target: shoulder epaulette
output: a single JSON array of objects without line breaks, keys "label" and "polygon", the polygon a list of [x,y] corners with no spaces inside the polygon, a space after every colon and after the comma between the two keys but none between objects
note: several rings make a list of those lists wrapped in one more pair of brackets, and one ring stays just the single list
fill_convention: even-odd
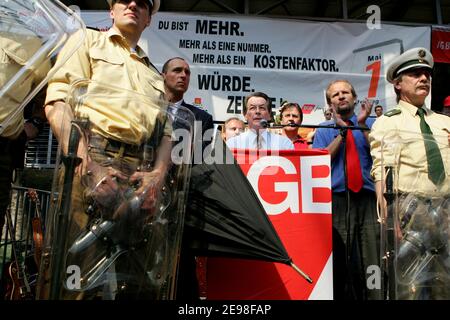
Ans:
[{"label": "shoulder epaulette", "polygon": [[384,114],[384,115],[388,117],[390,117],[396,115],[401,114],[401,110],[399,109],[393,109],[388,111]]}]

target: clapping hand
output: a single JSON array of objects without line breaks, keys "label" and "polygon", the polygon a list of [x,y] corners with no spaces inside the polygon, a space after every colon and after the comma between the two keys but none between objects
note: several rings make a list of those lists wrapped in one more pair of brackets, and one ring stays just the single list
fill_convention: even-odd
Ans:
[{"label": "clapping hand", "polygon": [[358,125],[363,126],[365,126],[365,123],[371,112],[373,105],[373,100],[369,100],[368,98],[365,98],[363,102],[361,104],[361,109],[357,117],[357,119]]},{"label": "clapping hand", "polygon": [[337,126],[343,127],[347,126],[347,125],[344,120],[343,120],[341,115],[338,113],[333,105],[330,105],[330,109],[332,113],[332,117],[334,120]]}]

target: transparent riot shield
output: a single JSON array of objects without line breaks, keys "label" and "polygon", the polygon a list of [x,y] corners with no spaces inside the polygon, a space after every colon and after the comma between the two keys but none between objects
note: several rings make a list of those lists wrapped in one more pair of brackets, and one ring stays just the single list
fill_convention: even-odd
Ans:
[{"label": "transparent riot shield", "polygon": [[[72,11],[58,1],[52,0],[9,0],[0,2],[0,103],[1,107],[0,116],[0,136],[5,137],[16,138],[23,127],[23,109],[26,105],[39,91],[58,68],[54,65],[56,56],[70,35],[78,38],[77,44],[81,44],[85,34],[85,26],[79,17]],[[57,60],[59,65],[63,64],[77,48],[74,47]]]},{"label": "transparent riot shield", "polygon": [[[382,215],[381,246],[385,279],[386,290],[389,299],[410,300],[427,300],[450,299],[449,217],[450,207],[450,156],[449,139],[444,130],[440,135],[429,136],[416,133],[401,131],[389,132],[383,139],[381,147],[382,155],[382,165],[385,169],[385,183],[384,187],[387,206]],[[425,149],[425,143],[433,143],[438,146],[444,169],[441,173],[441,181],[433,183],[428,175],[428,164]]]},{"label": "transparent riot shield", "polygon": [[[68,143],[60,143],[59,154],[60,164],[55,173],[53,190],[54,200],[46,224],[45,243],[38,284],[38,299],[174,299],[178,260],[192,153],[192,138],[194,119],[192,112],[182,107],[173,112],[165,102],[134,92],[88,80],[80,80],[72,85],[65,107],[73,111],[73,120],[64,127],[61,135]],[[101,106],[111,106],[107,114],[98,115]],[[107,119],[117,120],[108,123]],[[124,121],[117,121],[121,116]]]}]

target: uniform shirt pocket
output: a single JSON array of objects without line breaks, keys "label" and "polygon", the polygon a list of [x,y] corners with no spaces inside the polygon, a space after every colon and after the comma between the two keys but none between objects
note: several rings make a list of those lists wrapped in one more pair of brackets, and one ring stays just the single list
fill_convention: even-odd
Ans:
[{"label": "uniform shirt pocket", "polygon": [[[107,79],[118,81],[120,82],[123,76],[123,73],[125,68],[123,67],[125,62],[122,56],[115,52],[111,52],[108,50],[103,50],[96,48],[91,48],[89,52],[91,60],[91,65],[93,77],[91,78],[94,80],[98,80],[99,82],[103,82]],[[113,82],[117,85],[120,85],[120,83]]]},{"label": "uniform shirt pocket", "polygon": [[16,57],[6,50],[0,48],[1,71],[2,75],[0,81],[2,88],[10,79],[21,71],[21,76],[8,91],[7,94],[12,99],[18,103],[22,102],[29,92],[30,91],[33,78],[33,72],[29,69],[21,69],[24,67],[25,61]]}]

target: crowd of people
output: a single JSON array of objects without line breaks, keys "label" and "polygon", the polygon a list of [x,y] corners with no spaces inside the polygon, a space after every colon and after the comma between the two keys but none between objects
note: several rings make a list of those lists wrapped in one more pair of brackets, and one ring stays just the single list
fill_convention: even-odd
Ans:
[{"label": "crowd of people", "polygon": [[[396,132],[400,140],[408,140],[403,131],[416,133],[418,137],[426,136],[422,145],[406,144],[400,153],[401,169],[398,176],[398,189],[404,200],[408,194],[415,194],[437,215],[446,221],[439,228],[435,225],[426,230],[421,230],[426,236],[402,240],[421,248],[434,261],[426,267],[434,275],[425,279],[419,278],[420,270],[400,289],[401,299],[450,299],[448,241],[440,238],[450,235],[447,224],[450,189],[450,162],[447,156],[450,143],[450,117],[433,111],[424,103],[431,90],[431,76],[434,62],[431,53],[426,48],[413,48],[396,57],[387,70],[387,80],[394,86],[398,104],[383,114],[383,106],[377,105],[374,110],[377,118],[371,117],[372,102],[367,99],[362,100],[359,114],[355,113],[357,94],[352,84],[346,79],[332,80],[326,88],[327,107],[324,111],[324,121],[315,129],[300,135],[303,118],[302,108],[296,102],[284,102],[279,108],[280,133],[267,127],[274,116],[269,96],[262,92],[253,92],[245,98],[242,117],[231,117],[222,124],[222,136],[229,148],[285,150],[297,150],[315,148],[328,150],[331,158],[331,182],[332,194],[334,299],[385,299],[381,287],[369,288],[369,266],[379,266],[381,260],[379,211],[386,212],[387,205],[384,199],[387,162],[381,159],[391,159],[390,150],[381,150],[386,134]],[[150,96],[153,101],[165,101],[169,102],[168,113],[176,119],[181,119],[183,110],[191,111],[201,130],[194,133],[195,140],[201,140],[206,132],[213,129],[213,119],[210,114],[185,102],[183,97],[189,87],[191,71],[187,61],[179,57],[169,58],[160,72],[153,66],[146,54],[137,44],[143,31],[150,25],[152,15],[159,10],[160,0],[109,0],[113,26],[107,33],[87,29],[87,36],[80,48],[52,77],[48,84],[44,106],[46,117],[65,154],[70,153],[70,129],[75,115],[65,99],[72,82],[82,78],[103,83],[106,79],[117,87]],[[72,214],[76,217],[68,232],[72,235],[78,235],[90,223],[85,201],[92,201],[85,192],[94,185],[98,194],[117,192],[119,184],[134,185],[137,193],[150,192],[141,188],[150,182],[155,189],[161,189],[170,168],[171,147],[171,131],[167,121],[161,121],[161,129],[157,136],[157,149],[150,170],[140,170],[142,137],[155,135],[159,115],[155,112],[141,113],[113,100],[106,105],[94,99],[82,113],[89,117],[93,128],[89,143],[77,145],[82,171],[74,176],[72,184]],[[195,258],[182,249],[181,254],[177,299],[191,299],[198,295],[198,284],[195,278]],[[9,193],[13,166],[10,151],[21,134],[18,130],[9,135],[3,134],[0,141],[2,147],[0,193],[3,197]],[[417,221],[404,213],[400,216],[405,219],[400,233],[411,235]],[[125,285],[117,289],[116,297],[133,290]],[[139,124],[143,119],[154,132],[144,132]],[[31,139],[36,135],[25,127],[23,139]],[[99,294],[92,295],[68,295],[63,298],[92,298]],[[87,182],[84,172],[92,181],[99,172],[103,173],[101,181]],[[2,219],[9,199],[1,199]],[[117,269],[134,268],[125,262],[116,264]],[[68,40],[64,50],[70,50],[75,44]],[[209,142],[202,140],[200,146],[204,151]],[[49,297],[44,285],[41,298]],[[46,280],[50,283],[51,274],[45,274]],[[450,105],[447,97],[445,107]]]}]

